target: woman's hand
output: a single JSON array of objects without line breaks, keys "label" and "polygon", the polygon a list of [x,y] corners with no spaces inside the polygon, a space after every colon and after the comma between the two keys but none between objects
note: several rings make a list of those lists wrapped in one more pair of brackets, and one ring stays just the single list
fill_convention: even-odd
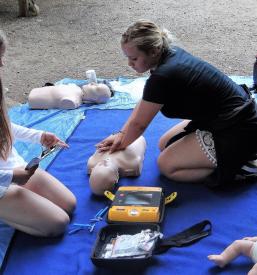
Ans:
[{"label": "woman's hand", "polygon": [[97,144],[96,145],[97,150],[100,152],[110,151],[110,153],[112,153],[119,150],[123,150],[124,148],[121,147],[122,139],[124,134],[123,132],[119,132],[115,134],[113,134],[109,136],[99,143]]},{"label": "woman's hand", "polygon": [[67,148],[69,147],[68,144],[67,144],[63,141],[58,138],[55,134],[48,132],[44,132],[41,137],[41,144],[48,148],[53,147],[51,146],[57,145],[61,147],[65,147]]},{"label": "woman's hand", "polygon": [[30,170],[25,170],[25,168],[23,167],[16,167],[18,168],[14,168],[13,172],[13,176],[12,181],[13,182],[19,185],[23,185],[26,184],[31,177],[35,172],[37,168],[37,167],[29,169]]}]

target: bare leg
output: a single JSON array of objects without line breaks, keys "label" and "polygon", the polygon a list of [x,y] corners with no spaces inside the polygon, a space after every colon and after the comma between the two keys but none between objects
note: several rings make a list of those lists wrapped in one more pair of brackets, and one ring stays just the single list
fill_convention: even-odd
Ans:
[{"label": "bare leg", "polygon": [[253,242],[257,242],[257,237],[256,236],[254,237],[246,237],[242,239],[244,240],[248,240]]},{"label": "bare leg", "polygon": [[257,264],[255,264],[249,272],[248,275],[256,275],[257,273]]},{"label": "bare leg", "polygon": [[160,139],[159,142],[159,148],[162,152],[164,150],[167,143],[171,138],[172,137],[181,132],[185,130],[184,129],[190,121],[191,120],[183,120],[183,121],[179,123],[166,132]]},{"label": "bare leg", "polygon": [[[249,257],[251,256],[251,249],[253,245],[253,243],[252,241],[244,240],[236,240],[230,245],[219,255],[210,255],[209,254],[208,259],[215,262],[218,266],[223,267],[241,254],[246,256]],[[257,273],[252,273],[255,274]]]},{"label": "bare leg", "polygon": [[177,181],[183,181],[192,182],[201,181],[213,172],[215,166],[207,157],[202,150],[196,137],[195,133],[191,133],[184,137],[173,143],[162,151],[159,156],[158,160],[158,164],[161,171],[164,175],[170,179]]},{"label": "bare leg", "polygon": [[0,219],[17,229],[32,235],[41,236],[55,236],[64,232],[66,226],[70,220],[68,215],[72,212],[76,204],[76,200],[73,194],[55,178],[48,173],[40,169],[39,168],[26,184],[22,186],[12,185],[9,187],[6,193],[0,200]]},{"label": "bare leg", "polygon": [[17,229],[25,232],[32,235],[41,236],[55,236],[60,234],[64,232],[66,226],[69,222],[69,217],[66,212],[59,207],[48,200],[31,191],[19,186],[15,185],[10,185],[6,193],[0,200],[0,217],[4,222]]},{"label": "bare leg", "polygon": [[23,187],[32,191],[45,198],[46,198],[64,210],[70,215],[73,211],[76,205],[76,199],[72,192],[67,188],[57,179],[47,172],[41,169],[37,169],[35,173],[30,179]]}]

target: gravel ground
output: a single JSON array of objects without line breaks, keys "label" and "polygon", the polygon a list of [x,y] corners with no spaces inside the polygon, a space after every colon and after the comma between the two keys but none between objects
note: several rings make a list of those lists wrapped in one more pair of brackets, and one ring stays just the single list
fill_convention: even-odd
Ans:
[{"label": "gravel ground", "polygon": [[144,18],[152,20],[168,29],[176,36],[178,44],[194,54],[210,62],[229,75],[251,75],[254,57],[257,53],[257,0],[225,0],[221,1],[211,0],[132,0],[128,1],[118,0],[52,0],[36,1],[40,9],[40,13],[38,17],[18,18],[18,0],[0,0],[0,28],[6,32],[9,41],[9,45],[5,60],[6,66],[1,70],[7,101],[9,107],[26,102],[28,94],[32,88],[41,86],[47,82],[54,82],[65,77],[84,79],[86,70],[95,69],[98,77],[109,78],[120,76],[139,76],[127,66],[126,60],[121,52],[119,43],[121,34],[130,24],[138,19]]}]

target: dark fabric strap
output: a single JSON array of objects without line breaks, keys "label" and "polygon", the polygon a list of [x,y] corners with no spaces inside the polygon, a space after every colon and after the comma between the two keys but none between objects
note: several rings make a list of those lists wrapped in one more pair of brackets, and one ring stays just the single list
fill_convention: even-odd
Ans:
[{"label": "dark fabric strap", "polygon": [[254,174],[257,178],[257,168],[256,166],[246,165],[242,167],[241,170],[246,173],[245,174],[247,177],[247,174]]},{"label": "dark fabric strap", "polygon": [[192,226],[179,233],[167,238],[161,239],[154,251],[154,254],[160,254],[164,252],[165,252],[172,247],[181,247],[190,245],[211,234],[212,226],[210,221],[206,220],[203,221]]},{"label": "dark fabric strap", "polygon": [[190,133],[186,131],[183,131],[179,133],[172,137],[167,143],[165,147],[166,148],[173,143],[182,138],[188,134]]},{"label": "dark fabric strap", "polygon": [[257,166],[251,162],[248,162],[247,164],[242,167],[239,173],[239,175],[245,178],[246,179],[252,179],[250,178],[256,179],[257,177]]}]

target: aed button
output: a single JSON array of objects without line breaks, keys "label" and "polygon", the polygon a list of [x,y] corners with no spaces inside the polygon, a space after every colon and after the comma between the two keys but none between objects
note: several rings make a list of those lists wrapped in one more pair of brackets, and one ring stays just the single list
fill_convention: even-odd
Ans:
[{"label": "aed button", "polygon": [[129,212],[130,215],[133,216],[138,216],[139,215],[139,211],[136,209],[131,209]]}]

